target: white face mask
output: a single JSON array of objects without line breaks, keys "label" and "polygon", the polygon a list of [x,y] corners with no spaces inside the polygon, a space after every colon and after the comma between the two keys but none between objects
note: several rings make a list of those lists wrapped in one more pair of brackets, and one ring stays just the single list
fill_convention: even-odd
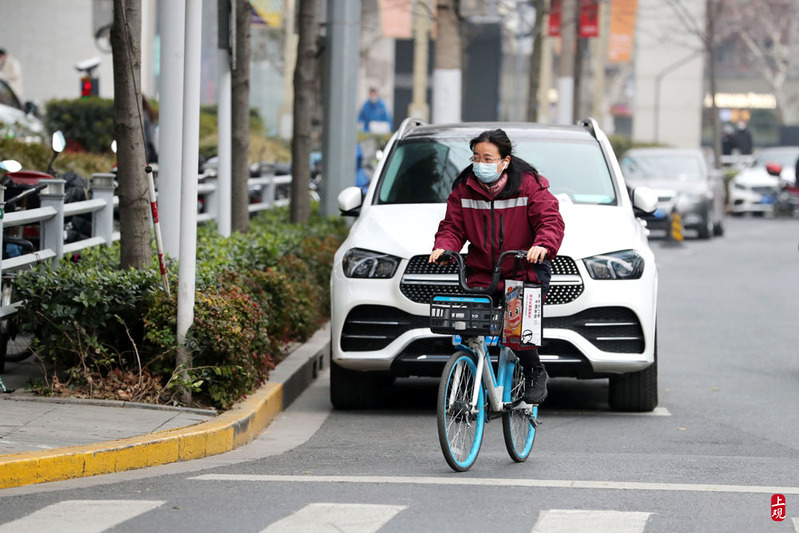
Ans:
[{"label": "white face mask", "polygon": [[507,163],[505,162],[502,167],[502,171],[497,171],[497,163],[473,163],[473,172],[480,182],[487,184],[495,182],[501,176],[501,172],[505,170]]}]

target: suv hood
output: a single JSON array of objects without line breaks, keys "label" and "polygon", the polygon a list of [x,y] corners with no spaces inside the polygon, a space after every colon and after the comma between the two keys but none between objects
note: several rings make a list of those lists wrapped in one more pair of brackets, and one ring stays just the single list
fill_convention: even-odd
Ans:
[{"label": "suv hood", "polygon": [[734,176],[733,181],[737,183],[751,187],[757,186],[776,187],[780,184],[778,178],[767,173],[764,167],[751,167],[746,169],[741,170],[738,174]]},{"label": "suv hood", "polygon": [[[446,204],[403,204],[399,205],[371,205],[362,210],[343,248],[363,248],[388,253],[406,259],[415,255],[426,254],[432,252],[436,230],[446,211]],[[635,220],[626,206],[582,205],[561,201],[560,208],[566,227],[564,239],[559,254],[577,258],[626,249],[639,249],[646,244],[643,226]],[[603,224],[596,224],[597,220],[601,220]],[[376,250],[376,243],[380,243]]]}]

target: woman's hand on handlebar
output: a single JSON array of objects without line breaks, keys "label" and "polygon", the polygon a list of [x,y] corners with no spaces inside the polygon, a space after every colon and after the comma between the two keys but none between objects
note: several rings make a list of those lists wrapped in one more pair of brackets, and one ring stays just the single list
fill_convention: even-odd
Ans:
[{"label": "woman's hand on handlebar", "polygon": [[533,245],[527,252],[527,260],[531,263],[542,263],[548,253],[545,247]]},{"label": "woman's hand on handlebar", "polygon": [[435,249],[431,254],[428,261],[430,263],[437,263],[440,257],[445,251],[444,249]]}]

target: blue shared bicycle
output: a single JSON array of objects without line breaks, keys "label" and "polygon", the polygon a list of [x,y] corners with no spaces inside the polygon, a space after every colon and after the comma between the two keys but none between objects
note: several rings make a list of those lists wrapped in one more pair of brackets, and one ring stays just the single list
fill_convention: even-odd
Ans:
[{"label": "blue shared bicycle", "polygon": [[[502,416],[503,435],[510,458],[517,462],[524,462],[531,453],[538,425],[538,406],[524,403],[524,380],[522,368],[514,352],[502,344],[503,310],[501,306],[495,307],[490,295],[496,291],[501,273],[500,265],[505,257],[512,256],[517,260],[524,260],[527,251],[504,251],[500,256],[494,269],[491,284],[488,288],[471,288],[466,285],[463,260],[458,253],[447,251],[439,259],[457,261],[460,287],[465,294],[435,295],[431,302],[431,331],[438,333],[452,334],[456,351],[446,363],[440,382],[437,403],[437,421],[439,440],[444,457],[451,468],[459,472],[468,470],[475,463],[481,447],[485,424],[490,419]],[[500,350],[495,373],[488,351],[488,346],[499,346]]]}]

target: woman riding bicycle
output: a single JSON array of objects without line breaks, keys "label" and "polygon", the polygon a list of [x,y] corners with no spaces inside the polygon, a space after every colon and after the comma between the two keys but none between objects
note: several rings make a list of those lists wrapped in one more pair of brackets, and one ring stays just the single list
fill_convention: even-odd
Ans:
[{"label": "woman riding bicycle", "polygon": [[[544,295],[548,289],[551,272],[550,259],[555,257],[563,239],[565,225],[558,208],[558,201],[548,190],[549,182],[528,163],[514,155],[511,141],[502,129],[484,131],[470,142],[472,164],[465,168],[454,182],[453,189],[448,198],[445,218],[441,222],[435,237],[434,249],[429,258],[429,262],[436,262],[445,250],[460,251],[465,242],[470,241],[466,262],[469,286],[489,287],[494,261],[504,250],[527,249],[527,280],[541,282]],[[525,375],[525,403],[540,403],[546,398],[548,376],[535,348],[516,351]],[[502,265],[503,279],[513,278],[514,265],[512,261]]]}]

